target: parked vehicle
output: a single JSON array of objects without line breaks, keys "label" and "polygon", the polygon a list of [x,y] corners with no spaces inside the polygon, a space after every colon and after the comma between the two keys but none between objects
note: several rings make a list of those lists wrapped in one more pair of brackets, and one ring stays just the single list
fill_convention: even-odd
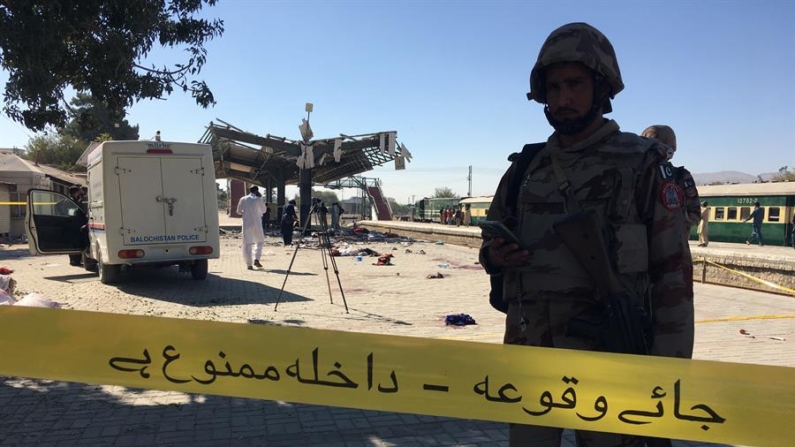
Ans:
[{"label": "parked vehicle", "polygon": [[[181,271],[190,271],[194,279],[204,280],[208,272],[208,259],[219,258],[220,243],[214,168],[210,145],[203,144],[150,141],[109,141],[88,148],[81,159],[87,167],[87,212],[65,195],[50,191],[33,189],[28,192],[26,222],[29,246],[32,253],[82,254],[85,270],[98,271],[101,282],[108,284],[115,283],[123,270],[140,265],[162,266],[179,265]],[[85,247],[85,234],[87,229],[89,246]],[[87,222],[86,228],[80,228],[80,222]]]}]

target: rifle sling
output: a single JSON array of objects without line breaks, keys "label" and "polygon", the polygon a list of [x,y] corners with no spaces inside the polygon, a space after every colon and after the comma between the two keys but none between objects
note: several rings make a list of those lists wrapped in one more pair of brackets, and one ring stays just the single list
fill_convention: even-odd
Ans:
[{"label": "rifle sling", "polygon": [[550,157],[554,173],[558,181],[558,191],[564,200],[564,206],[567,214],[576,214],[582,211],[582,209],[573,192],[571,182],[568,181],[558,159],[557,153],[553,151],[550,155]]}]

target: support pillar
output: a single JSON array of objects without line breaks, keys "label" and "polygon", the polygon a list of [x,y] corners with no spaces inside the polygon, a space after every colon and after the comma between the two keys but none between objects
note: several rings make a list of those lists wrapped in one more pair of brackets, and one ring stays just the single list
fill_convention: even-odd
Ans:
[{"label": "support pillar", "polygon": [[286,189],[285,180],[279,177],[277,185],[277,218],[279,222],[281,222],[283,213],[283,209],[286,202],[285,197]]},{"label": "support pillar", "polygon": [[232,179],[228,181],[229,212],[229,217],[241,218],[239,217],[243,217],[237,213],[237,205],[241,198],[246,195],[245,188],[245,184],[238,180]]}]

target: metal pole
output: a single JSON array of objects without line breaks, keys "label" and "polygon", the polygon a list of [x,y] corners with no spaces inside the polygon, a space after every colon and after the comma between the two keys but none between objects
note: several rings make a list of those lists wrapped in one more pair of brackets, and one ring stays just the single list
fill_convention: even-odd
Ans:
[{"label": "metal pole", "polygon": [[468,180],[468,191],[467,196],[470,197],[472,196],[472,165],[469,165]]}]

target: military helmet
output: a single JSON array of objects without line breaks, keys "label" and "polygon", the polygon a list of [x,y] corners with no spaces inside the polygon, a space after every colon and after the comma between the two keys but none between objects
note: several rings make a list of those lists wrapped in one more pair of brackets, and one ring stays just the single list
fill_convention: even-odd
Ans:
[{"label": "military helmet", "polygon": [[[552,32],[543,44],[530,76],[530,84],[531,90],[528,94],[528,99],[533,99],[540,103],[546,103],[543,72],[548,66],[562,62],[579,62],[604,78],[606,84],[609,88],[608,98],[612,98],[624,88],[614,48],[605,35],[587,23],[572,23],[562,26]],[[609,101],[605,101],[608,110],[603,110],[604,114],[611,111]]]},{"label": "military helmet", "polygon": [[674,150],[676,150],[676,136],[672,128],[666,125],[652,125],[642,132],[641,136],[644,137],[656,140],[668,146]]}]

